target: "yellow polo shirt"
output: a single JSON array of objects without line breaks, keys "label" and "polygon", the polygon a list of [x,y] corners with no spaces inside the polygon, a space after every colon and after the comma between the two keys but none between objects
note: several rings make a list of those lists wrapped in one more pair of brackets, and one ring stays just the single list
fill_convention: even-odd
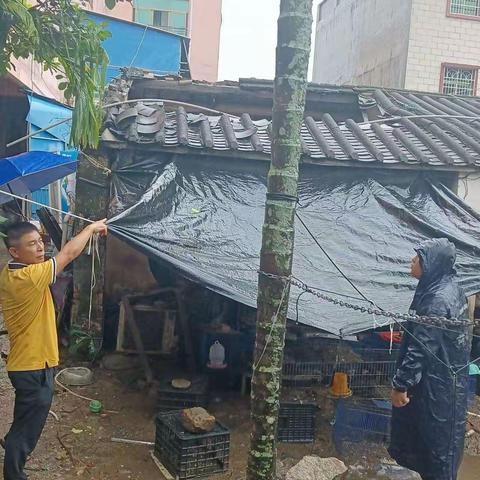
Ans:
[{"label": "yellow polo shirt", "polygon": [[49,287],[55,281],[56,273],[56,264],[54,258],[39,264],[27,265],[14,262],[10,262],[3,270],[0,275],[0,299],[5,324],[10,342],[10,351],[7,361],[7,371],[29,371],[58,366],[59,362],[58,342],[54,304]]}]

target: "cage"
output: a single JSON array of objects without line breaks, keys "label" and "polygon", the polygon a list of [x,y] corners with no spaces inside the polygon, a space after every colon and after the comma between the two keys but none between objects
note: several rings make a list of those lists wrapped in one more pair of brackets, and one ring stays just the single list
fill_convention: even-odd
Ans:
[{"label": "cage", "polygon": [[321,384],[327,386],[331,384],[335,372],[342,372],[347,374],[350,388],[356,396],[372,399],[384,399],[389,398],[390,390],[390,383],[396,371],[396,360],[398,352],[394,350],[376,349],[359,349],[347,358],[340,356],[329,361],[313,362],[285,362],[283,368],[283,385],[297,388],[312,386],[316,384]]}]

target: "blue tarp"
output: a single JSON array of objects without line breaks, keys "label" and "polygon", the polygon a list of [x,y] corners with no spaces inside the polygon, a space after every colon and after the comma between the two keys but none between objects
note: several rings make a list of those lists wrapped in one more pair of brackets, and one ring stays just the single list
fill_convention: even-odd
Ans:
[{"label": "blue tarp", "polygon": [[109,57],[109,66],[107,70],[107,82],[119,75],[119,67],[134,67],[146,69],[160,75],[165,74],[180,74],[181,62],[182,43],[186,38],[171,33],[162,31],[154,27],[150,27],[89,12],[88,17],[97,23],[107,23],[106,29],[111,33],[111,38],[105,41],[103,45]]},{"label": "blue tarp", "polygon": [[[0,191],[8,192],[12,192],[17,195],[24,196],[53,182],[67,176],[76,171],[77,160],[75,156],[70,155],[66,156],[54,154],[47,152],[36,152],[25,153],[12,157],[8,157],[0,160]],[[0,193],[0,204],[10,201],[11,197]]]}]

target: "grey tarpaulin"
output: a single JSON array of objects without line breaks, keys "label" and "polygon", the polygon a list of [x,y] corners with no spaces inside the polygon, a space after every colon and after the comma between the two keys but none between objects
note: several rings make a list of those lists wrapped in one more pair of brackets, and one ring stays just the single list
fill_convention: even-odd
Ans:
[{"label": "grey tarpaulin", "polygon": [[[259,257],[266,191],[267,163],[235,160],[208,160],[204,157],[166,161],[154,156],[125,158],[113,167],[114,173],[111,208],[114,213],[110,228],[112,232],[157,260],[168,263],[187,277],[214,291],[250,306],[255,306]],[[414,255],[414,247],[427,238],[448,237],[458,248],[458,266],[461,284],[468,294],[480,291],[480,217],[442,184],[429,181],[422,176],[390,171],[372,171],[345,168],[331,169],[305,165],[302,169],[299,187],[299,213],[326,250],[359,288],[382,308],[405,313],[411,301],[415,284],[408,274],[410,258]],[[309,285],[358,297],[350,285],[340,276],[301,225],[297,221],[293,274]],[[384,318],[376,318],[329,304],[305,293],[298,302],[298,321],[334,334],[359,332],[388,321]],[[296,319],[296,302],[300,291],[292,287],[289,317]],[[348,301],[365,304],[359,300]]]}]

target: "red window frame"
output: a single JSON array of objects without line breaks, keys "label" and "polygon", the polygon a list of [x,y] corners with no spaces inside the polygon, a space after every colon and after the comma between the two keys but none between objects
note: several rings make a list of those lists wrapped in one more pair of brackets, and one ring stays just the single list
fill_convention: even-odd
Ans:
[{"label": "red window frame", "polygon": [[476,65],[458,64],[446,62],[441,64],[440,79],[439,92],[443,94],[444,87],[445,71],[448,67],[469,70],[474,70],[475,72],[473,86],[473,96],[477,96],[478,86],[478,81],[480,66]]},{"label": "red window frame", "polygon": [[480,21],[480,15],[476,16],[472,15],[465,15],[454,13],[451,12],[451,8],[452,0],[447,0],[446,16],[452,18],[467,20],[474,21]]}]

